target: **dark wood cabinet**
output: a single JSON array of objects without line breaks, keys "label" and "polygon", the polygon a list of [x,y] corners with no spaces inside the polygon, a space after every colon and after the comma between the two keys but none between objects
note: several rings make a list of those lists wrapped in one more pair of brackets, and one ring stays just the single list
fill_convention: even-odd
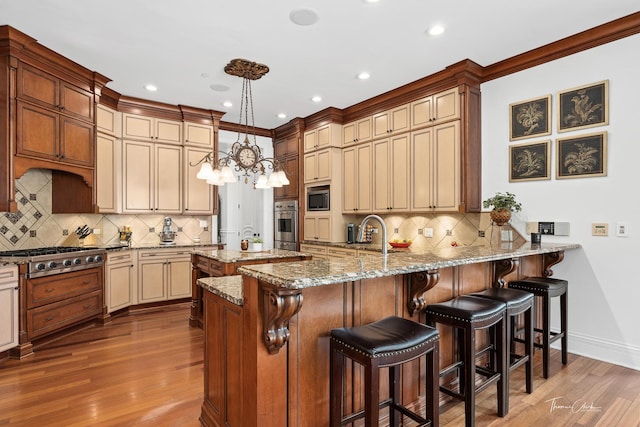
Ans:
[{"label": "dark wood cabinet", "polygon": [[291,200],[298,199],[299,191],[299,183],[300,169],[299,160],[300,144],[302,132],[297,128],[286,129],[288,134],[277,137],[274,143],[274,155],[280,164],[284,169],[290,184],[289,185],[274,189],[274,200]]}]

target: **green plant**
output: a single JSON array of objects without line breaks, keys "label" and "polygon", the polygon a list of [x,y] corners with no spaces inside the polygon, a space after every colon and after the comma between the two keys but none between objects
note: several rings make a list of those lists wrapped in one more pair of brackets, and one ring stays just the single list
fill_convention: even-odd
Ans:
[{"label": "green plant", "polygon": [[253,243],[263,243],[263,239],[262,239],[258,237],[253,237],[252,242]]},{"label": "green plant", "polygon": [[519,212],[522,208],[521,203],[517,202],[514,194],[509,192],[503,193],[497,192],[496,195],[482,202],[485,209],[493,206],[494,210],[508,210],[514,212]]}]

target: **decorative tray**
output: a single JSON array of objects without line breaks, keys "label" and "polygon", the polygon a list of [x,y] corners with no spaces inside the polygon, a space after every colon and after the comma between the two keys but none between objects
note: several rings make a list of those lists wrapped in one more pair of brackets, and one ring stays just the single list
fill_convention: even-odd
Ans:
[{"label": "decorative tray", "polygon": [[413,242],[409,241],[405,241],[407,242],[389,242],[390,245],[394,248],[408,248],[411,244]]}]

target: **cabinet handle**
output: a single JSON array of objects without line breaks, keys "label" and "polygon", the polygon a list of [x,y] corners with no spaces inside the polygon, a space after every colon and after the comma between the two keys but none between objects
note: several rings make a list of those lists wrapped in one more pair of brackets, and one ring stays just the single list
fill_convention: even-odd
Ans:
[{"label": "cabinet handle", "polygon": [[88,280],[84,280],[82,283],[84,284],[82,285],[86,285],[91,283],[92,282]]},{"label": "cabinet handle", "polygon": [[91,306],[91,304],[87,304],[82,307],[85,309],[89,309]]},{"label": "cabinet handle", "polygon": [[55,291],[55,288],[50,288],[45,290],[46,293],[50,293]]},{"label": "cabinet handle", "polygon": [[47,318],[46,316],[46,321],[51,321],[56,317],[54,316],[48,316]]}]

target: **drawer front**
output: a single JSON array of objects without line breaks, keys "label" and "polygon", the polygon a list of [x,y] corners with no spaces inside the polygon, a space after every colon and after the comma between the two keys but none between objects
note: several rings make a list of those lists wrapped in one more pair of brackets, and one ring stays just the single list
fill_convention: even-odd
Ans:
[{"label": "drawer front", "polygon": [[102,291],[95,291],[90,294],[62,301],[27,311],[27,323],[28,339],[31,340],[37,337],[57,330],[72,324],[102,314]]},{"label": "drawer front", "polygon": [[133,255],[131,251],[123,251],[121,252],[107,253],[107,263],[110,265],[124,263],[131,264],[133,261]]},{"label": "drawer front", "polygon": [[17,266],[13,265],[14,266],[8,266],[0,267],[0,284],[13,284],[17,285],[18,281],[18,270]]},{"label": "drawer front", "polygon": [[301,244],[300,247],[300,251],[302,252],[314,254],[325,255],[327,254],[327,247],[325,246],[309,245],[305,244]]},{"label": "drawer front", "polygon": [[356,250],[354,249],[338,248],[328,248],[326,253],[330,256],[341,257],[356,257]]},{"label": "drawer front", "polygon": [[69,273],[38,278],[27,281],[27,308],[33,308],[81,295],[97,290],[102,290],[102,268],[95,268]]},{"label": "drawer front", "polygon": [[209,268],[209,274],[213,277],[219,277],[224,276],[224,268],[223,263],[213,260],[208,260],[210,261]]},{"label": "drawer front", "polygon": [[210,259],[205,257],[199,256],[198,255],[196,263],[196,267],[201,270],[208,273],[209,272],[210,264]]}]

